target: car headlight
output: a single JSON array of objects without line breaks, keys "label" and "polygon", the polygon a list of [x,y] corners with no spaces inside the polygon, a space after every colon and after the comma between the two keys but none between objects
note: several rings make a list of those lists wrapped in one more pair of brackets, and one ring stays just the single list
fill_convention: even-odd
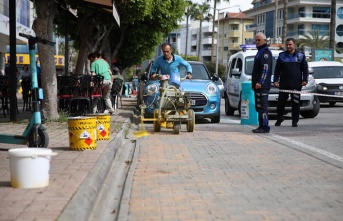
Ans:
[{"label": "car headlight", "polygon": [[328,90],[328,87],[320,84],[318,84],[318,89],[321,90]]},{"label": "car headlight", "polygon": [[206,89],[207,93],[211,95],[215,95],[218,91],[218,87],[213,83],[208,83],[206,87]]},{"label": "car headlight", "polygon": [[157,93],[159,86],[156,84],[151,84],[147,86],[146,89],[146,94],[151,95],[153,95]]}]

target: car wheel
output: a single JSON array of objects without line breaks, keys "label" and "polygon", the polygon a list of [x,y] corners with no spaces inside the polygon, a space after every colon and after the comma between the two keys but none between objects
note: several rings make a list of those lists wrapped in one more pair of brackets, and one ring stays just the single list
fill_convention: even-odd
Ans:
[{"label": "car wheel", "polygon": [[335,106],[336,102],[329,102],[330,107],[331,106]]},{"label": "car wheel", "polygon": [[220,121],[220,115],[218,116],[214,116],[216,117],[211,118],[211,123],[219,123]]},{"label": "car wheel", "polygon": [[225,114],[228,116],[233,116],[234,114],[235,109],[233,109],[230,105],[230,104],[229,100],[227,96],[225,96]]},{"label": "car wheel", "polygon": [[240,116],[241,118],[241,100],[240,98],[238,105],[239,118]]},{"label": "car wheel", "polygon": [[316,96],[314,97],[315,101],[313,110],[309,111],[304,111],[300,112],[300,115],[305,118],[315,118],[318,114],[320,110],[320,102],[318,97]]}]

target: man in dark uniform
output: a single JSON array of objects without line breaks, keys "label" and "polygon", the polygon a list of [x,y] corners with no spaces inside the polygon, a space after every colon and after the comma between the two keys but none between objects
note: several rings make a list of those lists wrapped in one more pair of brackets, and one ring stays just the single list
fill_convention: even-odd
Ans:
[{"label": "man in dark uniform", "polygon": [[258,113],[259,128],[252,130],[253,133],[269,133],[270,129],[269,125],[268,112],[268,97],[269,91],[271,87],[272,61],[272,54],[270,50],[267,45],[267,41],[266,36],[260,32],[256,34],[255,39],[256,46],[258,50],[254,60],[254,64],[252,74],[252,88],[255,92],[255,108]]},{"label": "man in dark uniform", "polygon": [[[300,92],[302,87],[303,86],[307,85],[308,79],[308,66],[305,55],[295,49],[295,40],[292,38],[288,38],[286,41],[286,45],[287,51],[280,53],[276,64],[274,76],[274,85],[281,90],[294,90],[294,92]],[[286,101],[288,100],[289,94],[291,94],[292,106],[292,127],[296,127],[299,120],[300,108],[300,93],[295,93],[279,92],[279,95],[277,109],[277,120],[274,126],[280,126],[284,120],[283,116],[285,108]]]}]

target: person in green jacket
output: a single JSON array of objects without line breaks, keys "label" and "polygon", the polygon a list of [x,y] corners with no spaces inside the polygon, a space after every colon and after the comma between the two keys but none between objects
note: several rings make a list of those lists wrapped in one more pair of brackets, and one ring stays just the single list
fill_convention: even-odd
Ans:
[{"label": "person in green jacket", "polygon": [[[102,88],[103,89],[102,93],[105,104],[105,109],[104,113],[109,113],[112,115],[114,114],[114,110],[112,106],[112,103],[110,98],[110,94],[112,86],[112,73],[110,69],[110,67],[106,60],[104,60],[100,53],[90,53],[88,57],[91,62],[91,70],[90,68],[91,75],[100,75],[104,77]],[[93,113],[97,113],[97,101],[96,101],[94,102],[93,103]]]}]

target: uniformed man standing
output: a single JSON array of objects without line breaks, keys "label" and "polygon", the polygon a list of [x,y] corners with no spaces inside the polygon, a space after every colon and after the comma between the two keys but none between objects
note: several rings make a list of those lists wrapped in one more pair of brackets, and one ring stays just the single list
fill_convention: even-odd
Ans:
[{"label": "uniformed man standing", "polygon": [[295,93],[279,92],[279,95],[277,109],[277,120],[274,126],[280,126],[284,119],[283,117],[286,103],[290,94],[291,94],[292,108],[292,127],[296,127],[299,120],[300,108],[300,93],[302,86],[307,85],[308,81],[308,64],[306,58],[304,54],[296,50],[295,40],[292,38],[288,38],[286,41],[286,45],[287,51],[280,53],[276,64],[274,76],[274,85],[281,90],[294,90]]},{"label": "uniformed man standing", "polygon": [[265,35],[261,32],[256,34],[255,39],[256,46],[258,50],[254,60],[254,64],[252,74],[252,88],[255,92],[255,108],[258,113],[259,128],[252,130],[253,133],[269,133],[270,129],[269,125],[268,112],[268,97],[269,91],[271,87],[272,61],[272,54],[270,50],[267,45],[267,40]]}]

